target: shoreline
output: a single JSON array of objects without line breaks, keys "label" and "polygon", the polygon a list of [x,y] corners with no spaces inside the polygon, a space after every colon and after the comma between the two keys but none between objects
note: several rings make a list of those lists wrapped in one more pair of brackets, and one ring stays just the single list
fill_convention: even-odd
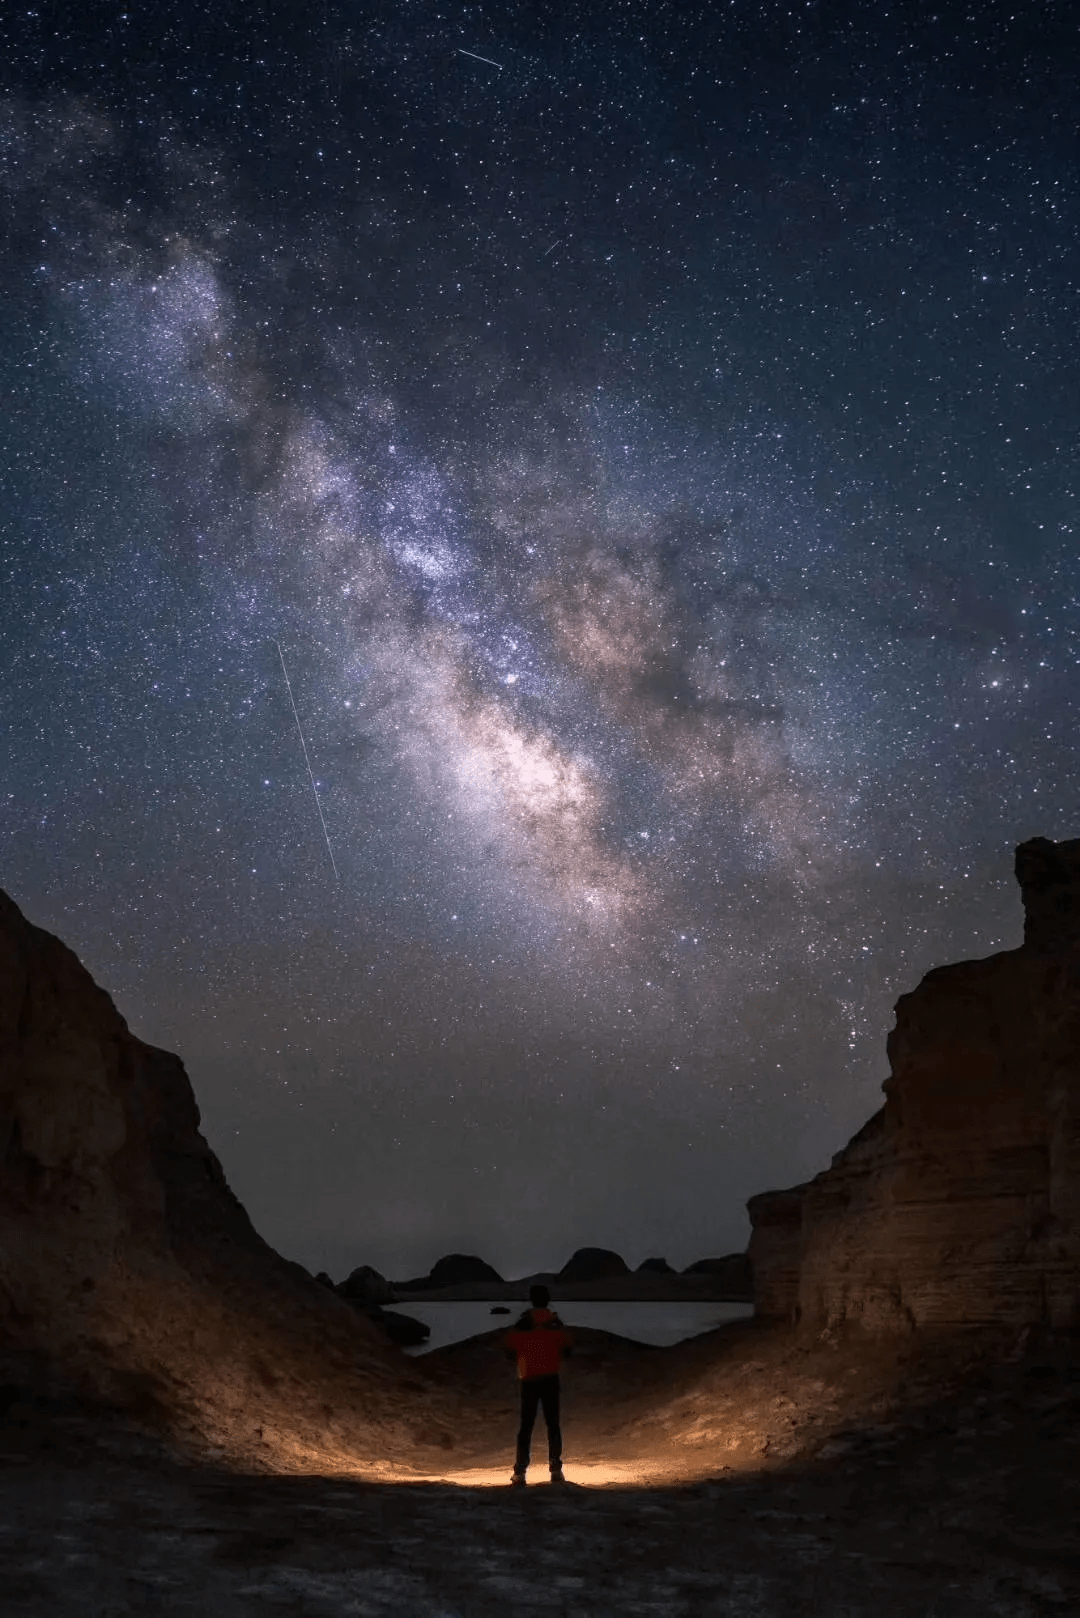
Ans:
[{"label": "shoreline", "polygon": [[405,1290],[391,1284],[395,1303],[452,1302],[528,1302],[530,1285],[543,1284],[549,1288],[552,1305],[562,1302],[609,1302],[646,1303],[719,1302],[753,1304],[753,1293],[717,1285],[710,1277],[703,1277],[700,1284],[681,1277],[676,1281],[661,1277],[644,1281],[631,1281],[623,1277],[588,1282],[564,1283],[543,1276],[502,1283],[489,1282],[439,1288]]}]

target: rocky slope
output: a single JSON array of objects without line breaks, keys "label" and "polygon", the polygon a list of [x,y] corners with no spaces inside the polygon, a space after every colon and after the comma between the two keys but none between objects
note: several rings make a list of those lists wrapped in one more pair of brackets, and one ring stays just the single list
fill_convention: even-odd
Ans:
[{"label": "rocky slope", "polygon": [[279,1258],[255,1232],[201,1133],[194,1096],[180,1060],[133,1037],[111,1001],[60,940],[28,923],[8,896],[0,895],[0,1382],[41,1395],[72,1394],[141,1409],[147,1420],[256,1465],[350,1467],[414,1451],[419,1438],[438,1444],[439,1401],[371,1325],[299,1267]]},{"label": "rocky slope", "polygon": [[884,1106],[813,1182],[750,1200],[757,1314],[820,1330],[852,1323],[886,1334],[920,1328],[1038,1325],[1060,1330],[1080,1328],[1080,840],[1056,844],[1037,838],[1017,848],[1015,867],[1027,915],[1023,947],[984,959],[936,969],[897,1004]]}]

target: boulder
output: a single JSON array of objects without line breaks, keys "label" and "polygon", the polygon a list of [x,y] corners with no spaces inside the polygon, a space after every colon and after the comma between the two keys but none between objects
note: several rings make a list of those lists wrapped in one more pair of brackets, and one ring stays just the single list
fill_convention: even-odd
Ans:
[{"label": "boulder", "polygon": [[592,1247],[577,1249],[558,1274],[558,1280],[568,1283],[588,1282],[613,1277],[628,1276],[631,1272],[623,1259],[615,1251]]},{"label": "boulder", "polygon": [[1024,944],[1017,949],[931,971],[916,989],[899,1000],[887,1047],[891,1072],[884,1085],[885,1105],[813,1181],[788,1191],[757,1196],[750,1201],[756,1313],[819,1331],[855,1324],[877,1334],[993,1326],[1080,1329],[1080,839],[1059,844],[1036,838],[1016,850],[1016,870],[1025,906]]},{"label": "boulder", "polygon": [[437,1426],[435,1392],[406,1387],[408,1367],[381,1333],[298,1265],[282,1259],[257,1235],[202,1134],[192,1089],[179,1058],[136,1039],[108,997],[59,939],[30,924],[6,895],[0,895],[0,1383],[43,1396],[74,1394],[141,1412],[147,1421],[255,1465],[312,1468],[330,1464],[355,1468],[403,1450],[402,1410],[410,1407],[427,1431]]},{"label": "boulder", "polygon": [[672,1275],[676,1273],[664,1257],[654,1257],[643,1260],[635,1273],[639,1274],[643,1273],[652,1274]]}]

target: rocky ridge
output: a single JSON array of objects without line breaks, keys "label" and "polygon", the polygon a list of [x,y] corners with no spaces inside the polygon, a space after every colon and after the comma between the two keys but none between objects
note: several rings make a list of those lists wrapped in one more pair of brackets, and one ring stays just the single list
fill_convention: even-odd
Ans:
[{"label": "rocky ridge", "polygon": [[[370,1284],[390,1287],[395,1298],[434,1301],[526,1300],[532,1284],[544,1283],[557,1299],[583,1301],[749,1301],[753,1293],[748,1257],[742,1253],[698,1260],[679,1273],[662,1258],[647,1258],[632,1272],[619,1254],[607,1249],[589,1247],[577,1249],[560,1271],[538,1271],[512,1280],[504,1280],[480,1258],[454,1254],[438,1261],[428,1276],[388,1283],[367,1265],[352,1274],[378,1278]],[[351,1279],[336,1288],[342,1296]]]}]

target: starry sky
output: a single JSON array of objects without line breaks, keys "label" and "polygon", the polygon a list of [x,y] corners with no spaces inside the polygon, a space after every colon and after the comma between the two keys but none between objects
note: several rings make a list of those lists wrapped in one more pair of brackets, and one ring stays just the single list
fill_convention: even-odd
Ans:
[{"label": "starry sky", "polygon": [[338,1275],[364,1261],[400,1278],[455,1250],[478,1252],[507,1274],[559,1264],[584,1243],[680,1265],[744,1245],[746,1196],[814,1174],[878,1105],[892,1005],[930,966],[1018,944],[1022,926],[1011,851],[1023,837],[1077,837],[1079,619],[1076,513],[1079,43],[1074,5],[560,4],[33,0],[0,16],[0,886],[75,949],[142,1037],[181,1052],[225,1172],[262,1233],[291,1258]]}]

